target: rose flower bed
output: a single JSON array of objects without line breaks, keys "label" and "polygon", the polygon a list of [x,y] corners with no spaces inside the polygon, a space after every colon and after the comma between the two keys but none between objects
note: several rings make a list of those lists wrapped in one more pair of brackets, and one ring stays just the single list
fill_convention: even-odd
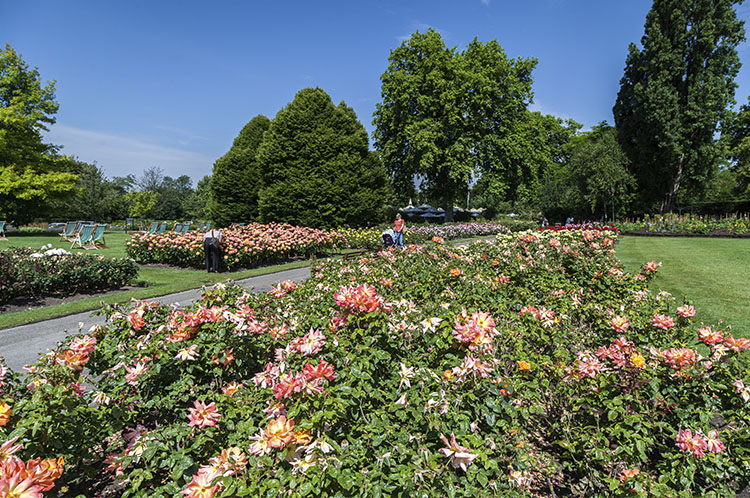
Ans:
[{"label": "rose flower bed", "polygon": [[[420,244],[430,240],[434,237],[438,237],[447,240],[505,233],[509,231],[505,226],[494,223],[458,223],[434,225],[412,225],[407,222],[404,234],[404,244]],[[382,246],[382,233],[387,228],[391,228],[391,225],[369,228],[340,228],[336,230],[346,241],[346,246],[352,248],[378,248]]]},{"label": "rose flower bed", "polygon": [[684,496],[729,497],[746,485],[750,476],[748,339],[735,338],[729,329],[691,323],[694,307],[645,287],[659,265],[650,261],[636,274],[627,274],[613,255],[614,235],[590,230],[502,235],[495,241],[455,249],[434,244],[378,253],[377,257],[319,263],[306,283],[281,282],[266,294],[252,295],[239,286],[219,285],[205,291],[200,302],[181,310],[145,301],[106,310],[107,322],[69,340],[31,367],[26,379],[4,371],[0,411],[0,456],[3,472],[0,490],[24,482],[41,492],[45,489],[20,464],[40,459],[64,461],[64,469],[51,493],[153,497],[406,496]]},{"label": "rose flower bed", "polygon": [[5,303],[17,297],[39,298],[59,293],[70,294],[123,286],[131,282],[137,276],[138,270],[134,262],[126,258],[108,258],[93,254],[72,254],[61,249],[50,249],[46,247],[39,251],[29,248],[12,247],[0,252],[0,303]]},{"label": "rose flower bed", "polygon": [[[234,226],[223,230],[224,236],[221,248],[224,266],[228,269],[247,267],[273,263],[296,257],[309,257],[317,253],[333,249],[343,240],[337,233],[280,223],[261,224],[252,223],[245,226]],[[182,234],[170,232],[161,234],[136,234],[126,244],[127,254],[140,263],[161,263],[184,267],[202,268],[205,263],[202,232],[193,232]]]}]

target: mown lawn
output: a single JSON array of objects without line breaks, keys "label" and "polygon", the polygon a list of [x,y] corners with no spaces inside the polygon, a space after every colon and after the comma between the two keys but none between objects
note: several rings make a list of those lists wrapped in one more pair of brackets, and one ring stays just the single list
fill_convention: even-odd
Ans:
[{"label": "mown lawn", "polygon": [[[235,280],[278,271],[306,266],[310,263],[304,260],[284,264],[241,271],[215,274],[209,274],[204,271],[189,269],[159,268],[142,267],[137,278],[140,288],[109,295],[68,302],[46,307],[0,315],[0,328],[4,328],[90,310],[98,309],[102,301],[108,304],[126,302],[133,298],[142,299],[174,293],[224,281],[231,278]],[[20,235],[11,233],[6,241],[0,241],[0,250],[11,246],[39,248],[50,243],[54,247],[79,252],[86,251],[81,249],[70,249],[70,242],[60,241],[58,234]],[[96,251],[88,251],[110,257],[127,257],[124,246],[130,236],[124,231],[105,232],[106,242],[109,248]]]},{"label": "mown lawn", "polygon": [[635,271],[646,261],[654,260],[663,264],[651,285],[652,290],[663,289],[673,294],[680,303],[684,296],[697,310],[696,321],[714,325],[723,319],[724,326],[731,325],[734,335],[750,337],[750,246],[750,240],[741,239],[621,236],[617,246],[617,255],[628,270]]}]

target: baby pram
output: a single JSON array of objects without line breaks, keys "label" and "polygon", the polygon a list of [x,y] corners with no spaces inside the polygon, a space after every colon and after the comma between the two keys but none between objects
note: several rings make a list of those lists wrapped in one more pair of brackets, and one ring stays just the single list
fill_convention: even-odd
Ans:
[{"label": "baby pram", "polygon": [[393,230],[389,228],[382,233],[382,240],[384,248],[389,248],[394,246],[395,234]]}]

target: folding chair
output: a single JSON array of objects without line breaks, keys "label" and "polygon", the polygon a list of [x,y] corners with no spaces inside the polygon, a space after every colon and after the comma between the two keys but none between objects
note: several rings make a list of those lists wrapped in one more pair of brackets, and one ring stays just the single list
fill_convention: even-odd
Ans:
[{"label": "folding chair", "polygon": [[71,250],[77,243],[79,247],[86,249],[85,245],[90,244],[95,226],[96,225],[83,225],[80,230],[72,241]]},{"label": "folding chair", "polygon": [[5,235],[4,228],[6,221],[4,220],[2,221],[0,221],[0,240],[7,240],[6,236]]},{"label": "folding chair", "polygon": [[91,241],[91,245],[84,248],[89,249],[93,249],[108,248],[105,242],[104,233],[107,225],[96,225]]},{"label": "folding chair", "polygon": [[148,234],[155,234],[158,226],[158,221],[157,223],[156,221],[152,223],[150,229],[149,228]]},{"label": "folding chair", "polygon": [[211,229],[211,221],[207,221],[205,226],[204,229],[206,231],[207,231]]},{"label": "folding chair", "polygon": [[185,223],[182,228],[181,234],[186,234],[188,233],[190,228],[190,224],[189,223]]},{"label": "folding chair", "polygon": [[162,221],[157,232],[159,234],[161,234],[165,232],[167,225],[168,224],[164,221],[163,223]]},{"label": "folding chair", "polygon": [[60,240],[68,240],[73,234],[76,227],[76,222],[72,221],[68,221],[60,234]]},{"label": "folding chair", "polygon": [[201,232],[204,231],[206,222],[200,222],[200,224],[197,230]]},{"label": "folding chair", "polygon": [[182,230],[183,224],[181,223],[177,223],[173,231],[177,233],[180,233]]}]

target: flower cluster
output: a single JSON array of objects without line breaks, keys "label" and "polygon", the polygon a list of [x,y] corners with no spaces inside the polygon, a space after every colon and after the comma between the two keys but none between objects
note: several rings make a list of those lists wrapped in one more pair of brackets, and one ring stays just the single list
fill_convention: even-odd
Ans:
[{"label": "flower cluster", "polygon": [[[221,247],[224,266],[229,269],[244,267],[246,268],[285,260],[297,256],[307,257],[320,252],[332,250],[343,243],[343,239],[338,233],[304,227],[296,227],[288,224],[276,223],[264,224],[253,223],[243,226],[234,226],[223,230],[223,239]],[[182,267],[191,267],[198,268],[204,266],[203,233],[191,232],[185,234],[169,232],[160,234],[136,234],[125,244],[128,255],[140,263],[164,263]]]}]

